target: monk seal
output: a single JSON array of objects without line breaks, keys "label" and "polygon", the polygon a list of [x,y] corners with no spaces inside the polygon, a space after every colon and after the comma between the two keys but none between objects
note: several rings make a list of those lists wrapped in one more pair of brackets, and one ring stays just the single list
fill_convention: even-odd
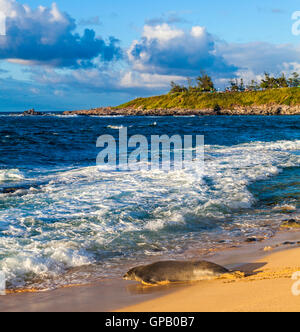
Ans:
[{"label": "monk seal", "polygon": [[161,284],[178,282],[197,281],[211,279],[231,272],[220,265],[205,261],[190,261],[186,262],[180,261],[163,261],[161,262],[157,262],[149,265],[136,267],[127,272],[123,277],[123,279],[137,281],[147,285],[156,285]]}]

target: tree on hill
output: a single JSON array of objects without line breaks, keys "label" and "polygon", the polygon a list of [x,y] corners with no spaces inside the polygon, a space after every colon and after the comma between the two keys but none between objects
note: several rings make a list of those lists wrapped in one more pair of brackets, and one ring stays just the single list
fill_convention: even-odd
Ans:
[{"label": "tree on hill", "polygon": [[239,90],[239,84],[237,79],[233,80],[235,79],[231,79],[229,82],[230,85],[229,90],[232,92],[238,92]]},{"label": "tree on hill", "polygon": [[245,86],[243,78],[241,78],[240,81],[239,87],[239,91],[244,92],[245,90]]},{"label": "tree on hill", "polygon": [[288,81],[285,76],[283,72],[281,76],[282,77],[277,78],[278,87],[281,88],[289,87],[288,86]]},{"label": "tree on hill", "polygon": [[247,84],[247,89],[251,91],[258,91],[260,88],[260,84],[255,81],[256,80],[251,80],[250,84],[248,86]]},{"label": "tree on hill", "polygon": [[186,92],[189,90],[184,86],[180,86],[182,85],[176,84],[176,83],[172,81],[171,84],[171,88],[170,93],[179,93]]},{"label": "tree on hill", "polygon": [[[269,73],[265,72],[264,77],[260,82],[256,82],[255,80],[251,80],[250,84],[245,84],[243,78],[239,79],[236,78],[229,81],[229,87],[226,88],[226,91],[236,92],[253,91],[257,91],[262,90],[283,88],[292,87],[296,87],[300,86],[300,75],[295,71],[290,78],[286,78],[285,73],[278,77],[272,76]],[[201,75],[194,79],[187,77],[187,87],[183,85],[179,85],[172,81],[170,93],[184,93],[188,92],[194,94],[205,92],[216,92],[212,78],[204,72],[202,72]],[[197,85],[195,86],[194,82],[196,79]]]},{"label": "tree on hill", "polygon": [[265,72],[264,75],[264,80],[263,78],[260,85],[262,89],[267,89],[276,88],[277,86],[275,80],[275,78],[271,77],[269,73]]},{"label": "tree on hill", "polygon": [[293,76],[289,78],[288,81],[288,86],[291,87],[296,87],[300,86],[300,77],[298,73],[296,72],[295,72],[291,75]]},{"label": "tree on hill", "polygon": [[200,91],[205,92],[215,91],[214,84],[211,77],[207,75],[207,74],[203,72],[201,75],[196,78],[197,84]]},{"label": "tree on hill", "polygon": [[288,87],[288,82],[284,74],[280,75],[282,76],[278,78],[274,77],[271,77],[269,73],[265,73],[265,76],[263,80],[262,78],[261,84],[261,88],[264,89],[271,89]]}]

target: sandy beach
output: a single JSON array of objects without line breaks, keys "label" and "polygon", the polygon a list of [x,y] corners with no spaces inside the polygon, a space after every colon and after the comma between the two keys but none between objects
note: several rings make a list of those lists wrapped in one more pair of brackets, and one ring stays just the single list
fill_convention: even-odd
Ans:
[{"label": "sandy beach", "polygon": [[292,276],[295,272],[300,271],[300,248],[295,248],[271,254],[252,263],[243,265],[240,270],[246,274],[245,278],[235,279],[207,281],[195,284],[189,287],[163,297],[145,302],[141,304],[123,308],[119,311],[134,312],[271,312],[284,312],[288,311],[296,312],[300,311],[300,296],[293,295],[292,286],[297,292],[297,280],[292,280]]},{"label": "sandy beach", "polygon": [[245,277],[239,278],[229,278],[186,284],[172,284],[154,287],[146,287],[134,282],[128,282],[120,279],[108,280],[84,286],[63,288],[52,291],[36,293],[10,294],[0,297],[0,312],[15,311],[21,311],[30,312],[34,311],[75,312],[91,311],[102,312],[116,311],[125,312],[237,312],[249,311],[262,312],[300,311],[300,296],[293,295],[292,286],[297,292],[297,280],[292,280],[292,276],[295,272],[300,271],[300,250],[299,246],[300,234],[298,230],[291,232],[281,232],[271,239],[218,252],[209,259],[217,263],[222,264],[231,269],[245,273]]}]

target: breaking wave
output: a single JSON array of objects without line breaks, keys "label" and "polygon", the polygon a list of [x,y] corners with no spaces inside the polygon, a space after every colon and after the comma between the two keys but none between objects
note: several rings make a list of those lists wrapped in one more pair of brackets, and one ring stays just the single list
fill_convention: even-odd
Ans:
[{"label": "breaking wave", "polygon": [[[40,186],[39,191],[29,191],[20,197],[13,197],[6,195],[1,199],[0,220],[0,248],[0,269],[6,273],[10,287],[23,287],[35,284],[50,288],[58,284],[87,279],[87,274],[104,277],[113,272],[121,260],[139,259],[160,254],[180,254],[191,245],[208,247],[225,238],[235,240],[240,237],[257,233],[270,235],[273,230],[262,228],[260,216],[255,215],[252,211],[257,199],[249,189],[251,183],[275,177],[285,169],[299,166],[300,140],[290,141],[284,140],[273,142],[253,142],[227,147],[215,145],[207,145],[205,149],[205,174],[192,165],[188,169],[166,173],[162,171],[102,172],[96,167],[87,167],[55,172],[48,175],[47,182]],[[0,170],[0,181],[16,181],[24,178],[20,170]],[[93,272],[85,270],[72,279],[68,273],[73,268],[93,266]],[[272,208],[273,213],[278,213],[277,208]]]},{"label": "breaking wave", "polygon": [[17,169],[0,169],[0,183],[3,182],[19,181],[24,179],[24,175]]}]

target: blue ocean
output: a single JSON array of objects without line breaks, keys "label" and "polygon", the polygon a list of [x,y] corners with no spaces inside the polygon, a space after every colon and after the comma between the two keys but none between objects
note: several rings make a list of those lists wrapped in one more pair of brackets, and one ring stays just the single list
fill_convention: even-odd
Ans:
[{"label": "blue ocean", "polygon": [[[0,118],[0,271],[5,272],[9,288],[29,288],[50,289],[75,283],[85,283],[106,278],[119,278],[128,267],[164,258],[196,257],[211,250],[237,245],[252,237],[269,238],[277,232],[282,221],[300,214],[300,116],[261,117],[257,116],[161,117],[91,117],[52,115],[40,117],[2,114]],[[204,174],[194,168],[170,171],[104,171],[95,166],[99,150],[96,146],[97,137],[105,134],[118,136],[118,128],[128,127],[128,135],[192,135],[205,135],[205,167]]]}]

